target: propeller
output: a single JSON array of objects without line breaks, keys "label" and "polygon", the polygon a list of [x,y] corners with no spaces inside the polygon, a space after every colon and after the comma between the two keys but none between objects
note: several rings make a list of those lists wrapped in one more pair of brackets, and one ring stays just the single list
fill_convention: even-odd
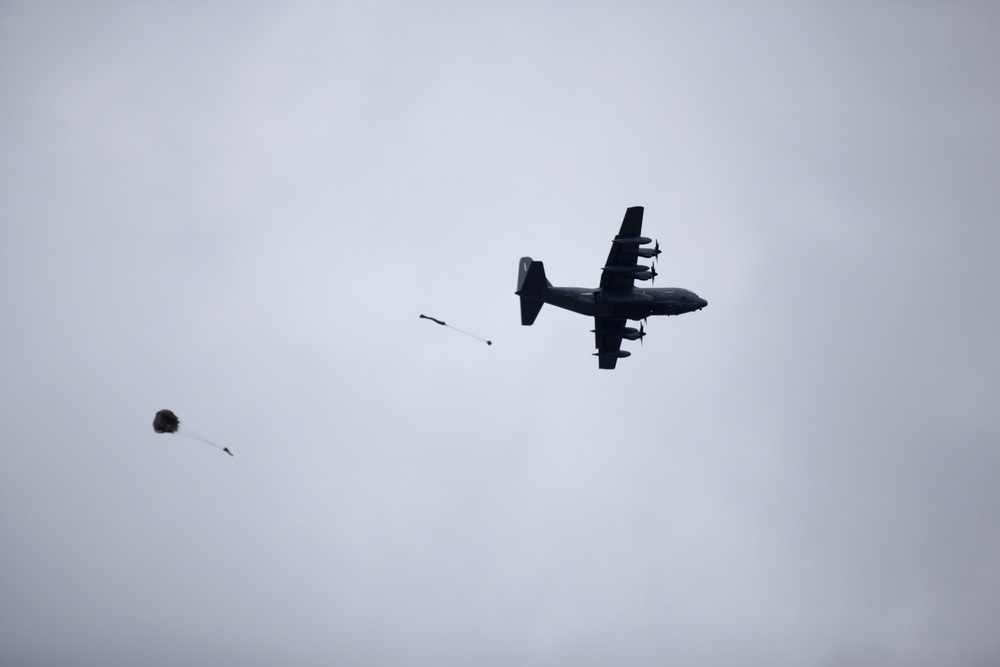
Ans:
[{"label": "propeller", "polygon": [[638,338],[640,342],[640,346],[644,345],[643,344],[643,339],[645,335],[644,328],[644,324],[640,322],[640,328]]}]

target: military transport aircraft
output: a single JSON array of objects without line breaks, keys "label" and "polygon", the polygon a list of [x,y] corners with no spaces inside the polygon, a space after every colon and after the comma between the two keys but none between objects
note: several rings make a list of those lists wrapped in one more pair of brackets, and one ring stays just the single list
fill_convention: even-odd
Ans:
[{"label": "military transport aircraft", "polygon": [[655,259],[661,252],[657,241],[654,248],[639,247],[652,243],[651,239],[640,236],[644,207],[628,207],[618,234],[613,241],[598,288],[555,287],[546,279],[543,263],[524,256],[520,261],[517,294],[520,298],[522,326],[532,325],[544,303],[594,317],[597,353],[600,369],[614,369],[618,359],[630,356],[630,352],[620,349],[622,339],[642,341],[645,333],[643,324],[639,329],[626,326],[626,320],[644,320],[652,315],[677,315],[702,309],[709,303],[689,290],[678,288],[635,287],[634,280],[653,281],[658,274],[654,268],[637,263],[639,257]]}]

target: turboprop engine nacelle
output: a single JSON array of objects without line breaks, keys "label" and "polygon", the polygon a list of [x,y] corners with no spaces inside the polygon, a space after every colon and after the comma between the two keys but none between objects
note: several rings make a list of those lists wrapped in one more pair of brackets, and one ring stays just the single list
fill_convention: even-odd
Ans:
[{"label": "turboprop engine nacelle", "polygon": [[593,353],[593,356],[600,356],[611,357],[624,358],[629,356],[632,354],[628,351],[624,350],[619,350],[615,351],[607,351],[603,353]]},{"label": "turboprop engine nacelle", "polygon": [[645,332],[643,332],[638,329],[631,327],[623,327],[615,329],[603,329],[599,331],[595,329],[590,331],[593,333],[600,333],[603,335],[610,335],[619,336],[624,339],[631,340],[637,340],[645,336]]},{"label": "turboprop engine nacelle", "polygon": [[615,238],[612,242],[618,245],[643,245],[651,243],[653,240],[647,237],[637,236],[635,237]]},{"label": "turboprop engine nacelle", "polygon": [[603,267],[602,270],[606,272],[626,275],[643,273],[650,271],[650,267],[643,265],[638,264],[631,266],[619,266]]}]

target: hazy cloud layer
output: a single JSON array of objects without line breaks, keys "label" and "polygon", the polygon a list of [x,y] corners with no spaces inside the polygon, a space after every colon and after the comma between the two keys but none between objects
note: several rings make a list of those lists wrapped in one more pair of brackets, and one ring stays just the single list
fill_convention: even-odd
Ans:
[{"label": "hazy cloud layer", "polygon": [[[0,10],[0,520],[0,663],[26,665],[662,665],[988,665],[1000,661],[1000,493],[998,320],[1000,11],[981,3],[826,7],[822,5],[518,3],[490,8],[454,3],[137,6],[111,2],[85,7],[6,2]],[[686,286],[711,301],[704,312],[650,322],[645,344],[612,373],[598,371],[588,319],[546,306],[533,328],[520,327],[514,290],[518,257],[541,259],[555,284],[594,285],[626,206],[646,206],[645,233],[661,240],[660,284]],[[236,454],[151,431],[152,414],[163,407]],[[423,312],[493,339],[490,347],[417,318]]]}]

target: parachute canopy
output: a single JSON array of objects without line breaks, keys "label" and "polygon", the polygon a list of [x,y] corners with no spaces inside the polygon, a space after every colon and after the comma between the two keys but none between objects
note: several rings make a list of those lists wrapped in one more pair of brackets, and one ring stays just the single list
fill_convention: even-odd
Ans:
[{"label": "parachute canopy", "polygon": [[153,428],[158,433],[173,433],[177,432],[180,423],[178,418],[172,411],[165,409],[157,412],[153,422]]}]

